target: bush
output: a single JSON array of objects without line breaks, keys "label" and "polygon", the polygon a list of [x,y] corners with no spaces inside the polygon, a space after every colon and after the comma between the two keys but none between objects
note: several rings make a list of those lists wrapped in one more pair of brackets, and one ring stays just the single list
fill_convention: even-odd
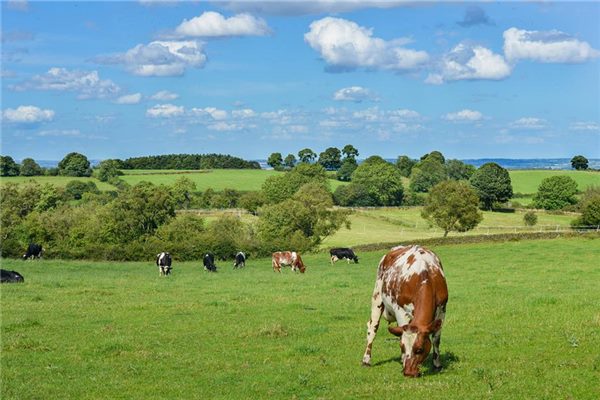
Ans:
[{"label": "bush", "polygon": [[67,196],[67,200],[79,200],[83,197],[84,193],[100,193],[95,183],[91,181],[86,182],[77,180],[71,180],[66,184],[65,189],[65,195]]},{"label": "bush", "polygon": [[542,180],[534,197],[533,202],[535,207],[550,210],[557,210],[577,202],[575,195],[577,192],[577,184],[571,177],[565,176],[552,176]]},{"label": "bush", "polygon": [[529,211],[525,213],[523,217],[524,224],[527,226],[534,226],[537,224],[538,218],[536,213],[532,211]]},{"label": "bush", "polygon": [[337,187],[333,195],[334,201],[336,205],[347,207],[363,207],[376,206],[378,201],[369,193],[369,191],[365,185],[354,183],[350,183],[352,184]]}]

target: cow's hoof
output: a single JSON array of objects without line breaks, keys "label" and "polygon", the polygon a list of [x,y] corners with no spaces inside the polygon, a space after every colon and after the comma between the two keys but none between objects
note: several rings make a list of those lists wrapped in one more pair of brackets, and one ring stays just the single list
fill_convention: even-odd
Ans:
[{"label": "cow's hoof", "polygon": [[441,366],[433,366],[433,371],[437,373],[442,371],[443,369],[443,367]]},{"label": "cow's hoof", "polygon": [[365,367],[370,367],[371,365],[371,364],[366,362],[362,362],[362,366]]}]

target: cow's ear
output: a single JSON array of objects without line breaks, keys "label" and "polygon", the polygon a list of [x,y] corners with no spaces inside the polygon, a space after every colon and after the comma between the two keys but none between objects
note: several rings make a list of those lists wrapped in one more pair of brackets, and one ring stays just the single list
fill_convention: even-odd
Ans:
[{"label": "cow's ear", "polygon": [[392,334],[396,336],[402,336],[402,333],[406,330],[408,330],[408,325],[406,325],[402,326],[388,327],[388,331]]},{"label": "cow's ear", "polygon": [[442,324],[442,320],[440,319],[435,319],[435,320],[431,322],[428,326],[427,331],[427,333],[431,333],[436,332],[441,329]]}]

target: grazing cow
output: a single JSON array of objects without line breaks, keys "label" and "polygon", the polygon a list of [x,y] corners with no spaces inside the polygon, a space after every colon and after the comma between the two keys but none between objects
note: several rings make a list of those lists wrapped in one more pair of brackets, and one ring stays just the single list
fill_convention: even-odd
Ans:
[{"label": "grazing cow", "polygon": [[2,269],[0,269],[0,283],[21,283],[25,282],[23,276],[19,273],[15,271],[11,271]]},{"label": "grazing cow", "polygon": [[214,255],[211,253],[206,253],[203,258],[203,262],[204,268],[207,271],[212,272],[216,272],[217,268],[214,261]]},{"label": "grazing cow", "polygon": [[172,267],[171,266],[172,262],[172,258],[168,252],[162,252],[157,255],[156,262],[156,264],[159,268],[159,276],[163,276],[170,275]]},{"label": "grazing cow", "polygon": [[355,254],[352,249],[348,248],[334,248],[330,250],[331,264],[339,260],[346,259],[349,265],[351,259],[354,263],[358,263],[358,258]]},{"label": "grazing cow", "polygon": [[42,246],[38,244],[34,243],[30,243],[28,246],[27,252],[23,255],[23,260],[39,258],[42,258],[43,252],[44,250]]},{"label": "grazing cow", "polygon": [[372,345],[382,315],[389,322],[397,321],[397,326],[388,327],[389,332],[401,338],[401,348],[404,376],[419,377],[419,367],[428,356],[432,344],[430,336],[433,340],[433,365],[435,370],[441,370],[440,349],[441,330],[445,315],[448,292],[442,264],[436,254],[419,246],[396,246],[380,260],[372,301],[371,317],[367,325],[367,344],[362,363],[366,366],[370,366]]},{"label": "grazing cow", "polygon": [[235,268],[240,268],[245,267],[245,263],[247,256],[246,254],[242,252],[238,252],[235,257],[235,260],[233,266]]},{"label": "grazing cow", "polygon": [[302,273],[305,273],[306,267],[303,262],[299,253],[295,252],[287,251],[282,252],[276,252],[272,254],[272,264],[274,272],[281,272],[281,266],[291,266],[293,272],[298,270]]}]

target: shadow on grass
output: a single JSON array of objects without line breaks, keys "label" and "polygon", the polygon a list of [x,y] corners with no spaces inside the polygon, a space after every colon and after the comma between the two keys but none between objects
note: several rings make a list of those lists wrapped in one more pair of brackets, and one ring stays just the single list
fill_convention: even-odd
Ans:
[{"label": "shadow on grass", "polygon": [[[458,356],[451,352],[446,352],[441,354],[440,358],[442,363],[442,371],[448,368],[452,364],[460,361]],[[424,368],[423,373],[426,375],[437,373],[432,363],[432,355],[430,354],[427,359],[423,365]],[[387,364],[393,362],[397,362],[401,367],[402,361],[399,355],[398,357],[393,357],[386,360],[383,360],[373,364],[374,367]]]}]

